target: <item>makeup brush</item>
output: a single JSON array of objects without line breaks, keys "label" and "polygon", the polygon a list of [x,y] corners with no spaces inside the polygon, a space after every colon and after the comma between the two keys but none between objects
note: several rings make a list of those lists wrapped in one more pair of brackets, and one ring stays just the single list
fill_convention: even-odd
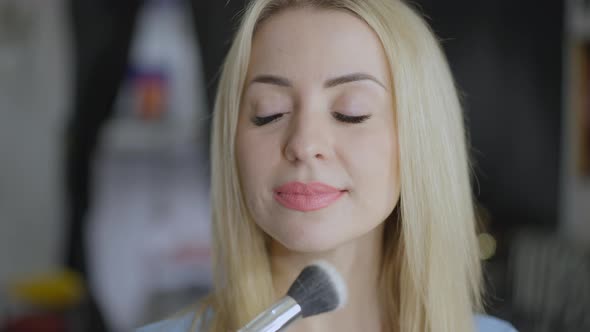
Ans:
[{"label": "makeup brush", "polygon": [[304,268],[288,290],[287,295],[259,315],[237,332],[272,332],[281,331],[289,325],[298,319],[320,314],[338,309],[344,306],[346,302],[347,293],[346,286],[342,278],[332,265],[324,261],[317,261]]}]

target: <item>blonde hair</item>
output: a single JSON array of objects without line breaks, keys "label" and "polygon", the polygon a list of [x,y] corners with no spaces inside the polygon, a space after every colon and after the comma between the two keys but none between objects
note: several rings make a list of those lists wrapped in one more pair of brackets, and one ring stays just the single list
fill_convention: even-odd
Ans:
[{"label": "blonde hair", "polygon": [[272,278],[264,233],[251,218],[245,205],[240,186],[235,151],[236,126],[250,56],[252,39],[258,25],[276,12],[296,7],[345,10],[365,21],[376,33],[380,39],[390,65],[393,82],[400,157],[401,199],[385,226],[382,271],[379,283],[384,295],[382,301],[387,317],[387,329],[393,331],[413,331],[470,332],[474,330],[473,313],[481,310],[482,285],[469,173],[467,147],[460,104],[449,68],[439,44],[423,19],[400,0],[255,0],[249,4],[223,67],[214,112],[212,146],[212,199],[214,274],[215,288],[208,301],[213,313],[209,326],[212,331],[235,331],[270,305],[273,299]]}]

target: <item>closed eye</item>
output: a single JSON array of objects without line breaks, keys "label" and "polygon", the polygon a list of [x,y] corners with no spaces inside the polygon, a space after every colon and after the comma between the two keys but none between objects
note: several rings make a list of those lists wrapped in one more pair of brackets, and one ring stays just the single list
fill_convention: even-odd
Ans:
[{"label": "closed eye", "polygon": [[333,112],[332,114],[334,118],[342,122],[349,123],[358,124],[356,123],[361,123],[367,120],[371,117],[371,115],[353,116],[351,116],[336,112]]},{"label": "closed eye", "polygon": [[263,117],[255,116],[251,118],[251,122],[255,125],[258,126],[262,126],[266,124],[270,123],[282,117],[284,113],[279,113]]}]

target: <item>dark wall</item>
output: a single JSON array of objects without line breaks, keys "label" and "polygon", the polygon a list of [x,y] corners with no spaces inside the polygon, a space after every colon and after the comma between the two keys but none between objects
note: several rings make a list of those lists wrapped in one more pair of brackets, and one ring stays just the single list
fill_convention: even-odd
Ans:
[{"label": "dark wall", "polygon": [[533,224],[551,228],[557,225],[558,193],[558,182],[560,143],[563,3],[559,1],[516,1],[508,0],[486,1],[460,0],[439,1],[435,0],[420,0],[415,2],[442,41],[458,85],[462,93],[473,149],[472,153],[476,166],[477,183],[473,187],[480,202],[490,212],[493,229],[500,230],[523,224]]}]

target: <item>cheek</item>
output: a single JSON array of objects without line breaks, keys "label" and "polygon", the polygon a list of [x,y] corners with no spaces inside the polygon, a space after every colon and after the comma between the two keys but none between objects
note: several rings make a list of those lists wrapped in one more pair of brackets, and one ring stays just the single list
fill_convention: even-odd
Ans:
[{"label": "cheek", "polygon": [[258,202],[268,189],[271,176],[277,153],[277,147],[273,145],[274,141],[261,137],[250,132],[239,133],[236,138],[236,155],[241,187],[245,196],[245,200],[251,209],[255,208]]},{"label": "cheek", "polygon": [[259,172],[263,172],[263,169],[255,167],[256,161],[260,158],[264,158],[264,150],[252,136],[247,134],[238,134],[236,138],[236,154],[238,169],[242,186],[243,186],[244,191],[248,192],[256,181],[260,176]]},{"label": "cheek", "polygon": [[397,137],[392,128],[384,128],[386,127],[373,130],[363,135],[358,135],[355,139],[347,141],[350,153],[346,158],[349,164],[349,172],[358,190],[361,190],[362,199],[368,207],[376,208],[375,204],[381,205],[384,201],[388,203],[397,201],[400,185],[398,163]]}]

